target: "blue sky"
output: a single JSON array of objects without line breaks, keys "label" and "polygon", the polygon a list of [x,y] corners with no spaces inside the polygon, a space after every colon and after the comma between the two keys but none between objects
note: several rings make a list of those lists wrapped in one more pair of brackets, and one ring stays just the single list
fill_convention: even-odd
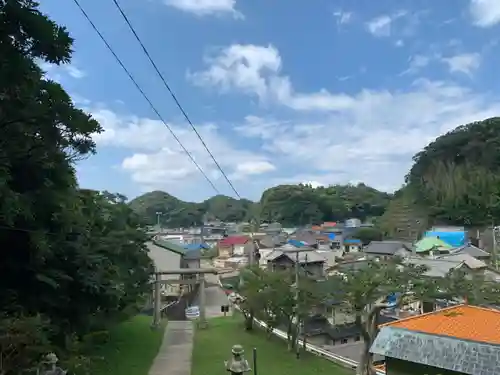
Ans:
[{"label": "blue sky", "polygon": [[[258,200],[263,190],[277,184],[309,182],[315,185],[363,182],[388,192],[398,188],[411,164],[411,157],[436,137],[459,125],[500,114],[500,87],[496,72],[500,62],[500,2],[493,0],[389,1],[213,0],[119,0],[122,7],[208,146],[240,194]],[[105,131],[95,137],[99,152],[77,166],[79,182],[84,187],[120,192],[130,197],[155,189],[164,190],[182,199],[199,201],[216,193],[197,170],[119,66],[72,1],[43,0],[42,10],[57,22],[66,25],[75,40],[72,64],[64,66],[42,65],[48,76],[61,82],[78,105],[99,120]],[[180,139],[222,194],[234,195],[172,100],[111,0],[80,0],[83,7]]]}]

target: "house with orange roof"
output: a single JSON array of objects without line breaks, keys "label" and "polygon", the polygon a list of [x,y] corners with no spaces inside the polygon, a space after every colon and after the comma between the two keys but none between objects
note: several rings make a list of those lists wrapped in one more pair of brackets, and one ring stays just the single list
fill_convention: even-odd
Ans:
[{"label": "house with orange roof", "polygon": [[412,317],[381,325],[380,330],[370,349],[371,353],[385,357],[385,375],[493,375],[500,374],[500,311],[471,305],[458,305],[437,311]]}]

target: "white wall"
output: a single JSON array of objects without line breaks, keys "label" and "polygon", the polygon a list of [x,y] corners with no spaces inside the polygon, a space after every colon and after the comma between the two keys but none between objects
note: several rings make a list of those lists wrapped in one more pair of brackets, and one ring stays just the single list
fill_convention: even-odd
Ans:
[{"label": "white wall", "polygon": [[239,256],[244,255],[244,253],[245,245],[234,245],[233,248],[233,255],[235,256]]},{"label": "white wall", "polygon": [[[147,242],[147,246],[149,250],[149,256],[153,261],[155,266],[155,270],[160,271],[166,271],[180,269],[181,267],[181,255],[163,248],[155,245],[151,242]],[[166,285],[165,289],[168,295],[176,295],[179,289],[179,285]],[[162,280],[173,279],[179,279],[179,275],[162,275]]]}]

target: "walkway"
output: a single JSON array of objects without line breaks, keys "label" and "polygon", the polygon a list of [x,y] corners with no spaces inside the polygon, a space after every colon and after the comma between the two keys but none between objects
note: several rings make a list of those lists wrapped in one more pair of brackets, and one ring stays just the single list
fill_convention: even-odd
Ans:
[{"label": "walkway", "polygon": [[149,372],[149,375],[191,375],[191,361],[194,335],[193,324],[191,321],[169,321],[165,330],[163,341],[158,354]]}]

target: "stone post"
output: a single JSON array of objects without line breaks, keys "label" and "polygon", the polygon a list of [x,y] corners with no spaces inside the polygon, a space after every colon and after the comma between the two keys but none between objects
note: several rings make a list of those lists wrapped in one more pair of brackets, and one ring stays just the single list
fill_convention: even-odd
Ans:
[{"label": "stone post", "polygon": [[206,315],[206,290],[205,292],[206,284],[205,275],[203,274],[199,274],[199,292],[200,296],[199,301],[199,307],[200,311],[199,324],[200,328],[204,328],[207,326]]},{"label": "stone post", "polygon": [[155,274],[153,305],[154,303],[153,312],[153,323],[152,327],[157,329],[160,325],[161,319],[161,275],[158,273]]}]

